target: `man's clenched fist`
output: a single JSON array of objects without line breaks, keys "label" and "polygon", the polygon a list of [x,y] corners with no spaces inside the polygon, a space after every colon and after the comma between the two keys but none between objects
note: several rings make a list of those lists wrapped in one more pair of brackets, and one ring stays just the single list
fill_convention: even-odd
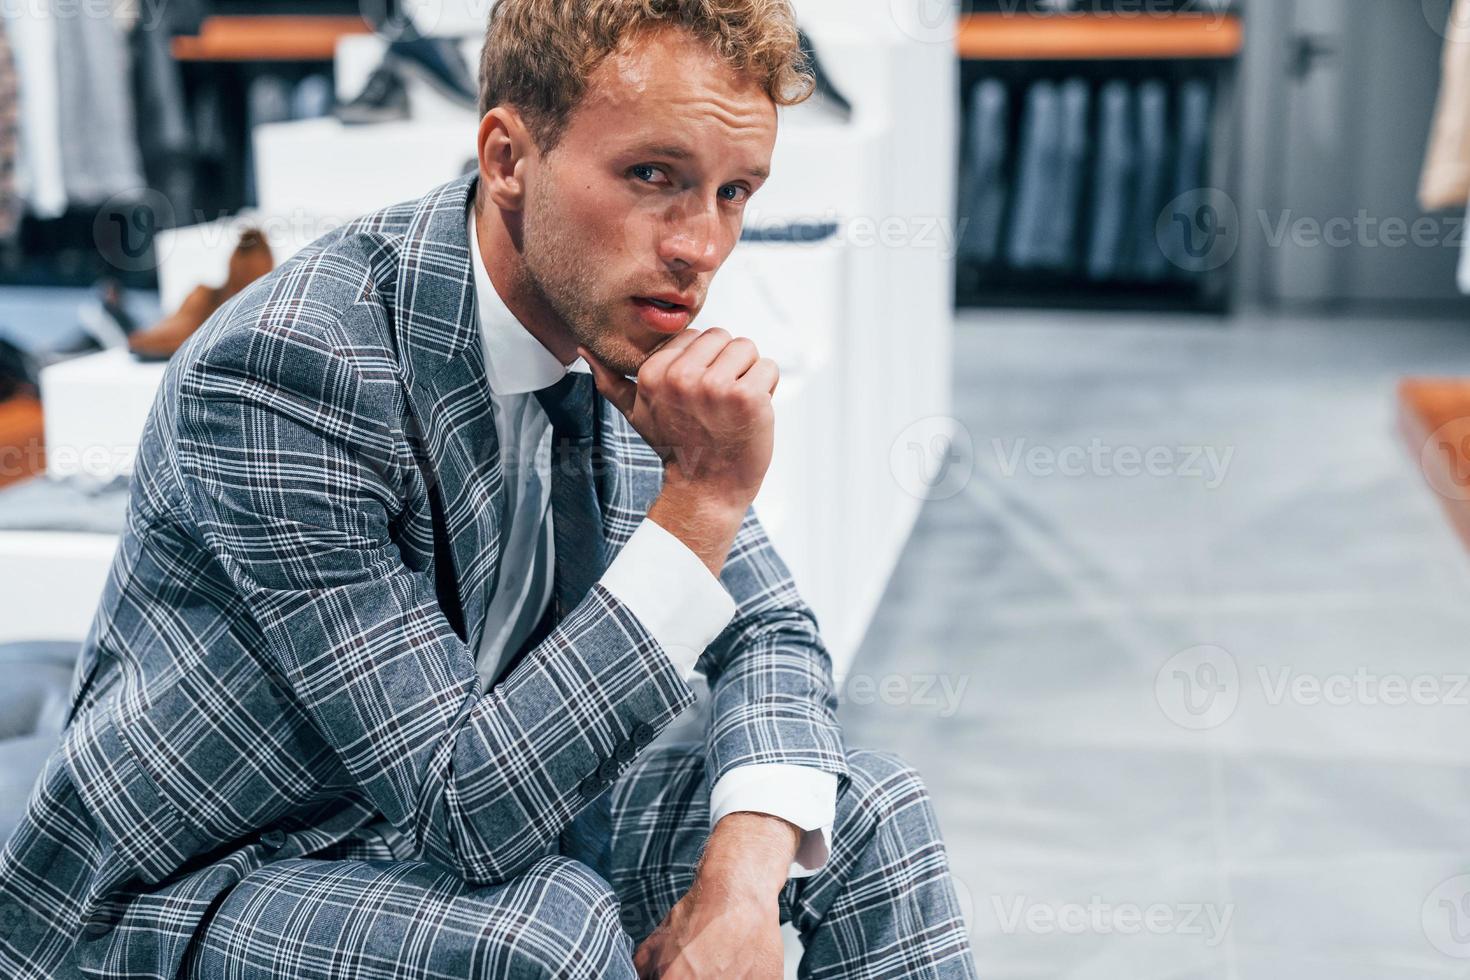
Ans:
[{"label": "man's clenched fist", "polygon": [[744,514],[760,488],[772,458],[774,421],[772,397],[779,381],[779,371],[773,360],[761,357],[754,343],[717,328],[703,331],[685,330],[649,357],[640,368],[635,382],[608,369],[586,350],[578,348],[593,370],[598,390],[617,407],[664,462],[664,489],[648,516],[685,541],[717,574]]}]

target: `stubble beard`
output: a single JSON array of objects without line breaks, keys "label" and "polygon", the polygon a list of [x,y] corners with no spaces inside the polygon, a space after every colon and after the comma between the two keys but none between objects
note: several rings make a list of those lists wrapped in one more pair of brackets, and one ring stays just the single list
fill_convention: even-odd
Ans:
[{"label": "stubble beard", "polygon": [[524,230],[524,265],[527,284],[562,323],[575,342],[588,350],[608,368],[626,377],[635,376],[648,355],[630,342],[612,323],[614,310],[597,299],[596,257],[579,248],[571,237],[556,233],[568,221],[533,191],[528,197]]}]

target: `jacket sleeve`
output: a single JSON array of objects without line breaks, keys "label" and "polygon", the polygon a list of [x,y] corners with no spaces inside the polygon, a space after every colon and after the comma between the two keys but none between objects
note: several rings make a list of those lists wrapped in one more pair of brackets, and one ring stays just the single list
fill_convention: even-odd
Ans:
[{"label": "jacket sleeve", "polygon": [[253,618],[295,701],[379,811],[416,845],[416,852],[479,885],[506,881],[549,852],[565,823],[629,764],[636,753],[694,699],[668,655],[628,609],[599,584],[499,687],[482,695],[472,652],[447,623],[436,598],[432,569],[408,566],[391,533],[405,506],[404,489],[415,465],[399,427],[405,412],[403,389],[390,360],[348,359],[317,338],[301,338],[284,328],[249,332],[217,344],[180,376],[176,420],[177,471],[190,522],[238,591],[239,615]]},{"label": "jacket sleeve", "polygon": [[837,775],[839,795],[847,786],[848,774],[829,655],[821,639],[814,614],[801,598],[789,573],[752,509],[747,514],[722,571],[721,579],[739,607],[733,621],[700,659],[712,694],[706,742],[708,780],[711,786],[733,769],[753,764],[780,763],[817,768]]}]

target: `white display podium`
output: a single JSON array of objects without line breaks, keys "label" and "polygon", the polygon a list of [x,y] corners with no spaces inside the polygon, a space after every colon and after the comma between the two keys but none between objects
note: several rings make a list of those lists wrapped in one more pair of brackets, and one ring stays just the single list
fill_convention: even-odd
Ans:
[{"label": "white display podium", "polygon": [[143,428],[167,365],[160,363],[140,363],[125,349],[112,349],[53,364],[40,372],[48,477],[77,478],[106,482],[117,476],[130,474]]},{"label": "white display podium", "polygon": [[82,641],[91,625],[117,544],[116,535],[81,533],[0,531],[0,593],[5,599],[7,614],[0,617],[0,643],[42,640]]}]

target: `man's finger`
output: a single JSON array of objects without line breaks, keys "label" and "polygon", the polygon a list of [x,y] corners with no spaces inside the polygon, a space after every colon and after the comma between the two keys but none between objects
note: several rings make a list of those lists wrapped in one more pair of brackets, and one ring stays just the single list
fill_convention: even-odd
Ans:
[{"label": "man's finger", "polygon": [[585,348],[579,347],[578,352],[587,362],[592,371],[597,390],[625,416],[631,419],[637,396],[637,383],[619,375],[605,366]]},{"label": "man's finger", "polygon": [[735,338],[718,354],[709,368],[706,376],[708,380],[723,382],[733,382],[744,376],[758,362],[760,355],[755,345],[746,338]]},{"label": "man's finger", "polygon": [[710,366],[733,338],[725,330],[709,329],[703,332],[690,344],[684,349],[675,362],[682,369],[693,368],[702,371]]},{"label": "man's finger", "polygon": [[779,367],[773,359],[762,357],[740,378],[740,383],[765,392],[773,396],[780,381]]}]

